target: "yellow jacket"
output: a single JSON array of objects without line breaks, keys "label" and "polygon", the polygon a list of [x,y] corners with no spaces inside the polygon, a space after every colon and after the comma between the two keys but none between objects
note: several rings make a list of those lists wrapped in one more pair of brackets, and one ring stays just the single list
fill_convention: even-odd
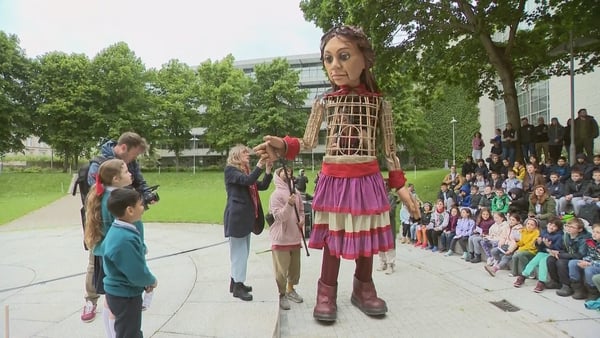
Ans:
[{"label": "yellow jacket", "polygon": [[536,239],[541,235],[538,229],[530,231],[525,228],[521,229],[521,239],[516,243],[518,247],[518,251],[527,251],[535,255],[537,253],[537,249],[535,243]]}]

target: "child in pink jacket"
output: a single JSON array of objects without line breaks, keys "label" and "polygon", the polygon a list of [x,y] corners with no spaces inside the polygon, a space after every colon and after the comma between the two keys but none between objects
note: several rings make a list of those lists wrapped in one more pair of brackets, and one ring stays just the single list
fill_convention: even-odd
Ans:
[{"label": "child in pink jacket", "polygon": [[299,303],[303,302],[303,298],[295,291],[294,286],[299,283],[300,273],[301,243],[303,234],[301,230],[304,226],[304,209],[300,192],[294,189],[290,191],[291,172],[288,168],[287,174],[283,167],[275,171],[274,179],[275,189],[270,198],[270,205],[269,209],[274,218],[274,222],[270,227],[269,234],[271,241],[272,256],[276,281],[279,292],[279,304],[281,309],[290,310],[289,300]]}]

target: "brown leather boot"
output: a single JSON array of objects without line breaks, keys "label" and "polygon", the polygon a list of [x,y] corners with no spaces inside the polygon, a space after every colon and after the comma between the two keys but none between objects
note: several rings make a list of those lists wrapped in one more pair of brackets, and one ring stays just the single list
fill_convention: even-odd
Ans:
[{"label": "brown leather boot", "polygon": [[330,286],[324,283],[319,279],[318,283],[317,298],[313,313],[314,318],[320,321],[335,321],[337,317],[337,306],[336,302],[337,298],[337,286]]},{"label": "brown leather boot", "polygon": [[363,282],[354,277],[353,288],[351,299],[351,303],[359,308],[364,313],[371,316],[379,316],[384,315],[387,311],[387,306],[384,300],[377,297],[377,293],[375,289],[373,281],[367,282]]}]

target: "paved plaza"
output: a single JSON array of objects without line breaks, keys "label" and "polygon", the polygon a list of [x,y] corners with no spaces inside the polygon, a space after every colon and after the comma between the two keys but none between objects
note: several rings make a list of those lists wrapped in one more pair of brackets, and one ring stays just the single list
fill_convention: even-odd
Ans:
[{"label": "paved plaza", "polygon": [[[322,324],[312,318],[321,260],[321,250],[310,250],[310,256],[303,255],[301,283],[296,290],[306,299],[302,304],[291,303],[291,311],[280,311],[273,274],[268,235],[253,236],[247,283],[254,288],[254,300],[248,303],[232,297],[228,291],[229,279],[228,247],[221,225],[148,223],[145,230],[149,265],[159,282],[151,307],[143,314],[144,337],[168,338],[201,337],[463,337],[600,337],[600,312],[585,309],[581,301],[556,296],[553,289],[537,294],[532,291],[536,281],[530,279],[520,290],[512,286],[513,278],[507,276],[508,271],[501,271],[495,279],[484,271],[483,264],[466,263],[457,256],[448,257],[398,243],[397,271],[390,276],[375,270],[373,275],[379,296],[387,301],[389,312],[384,318],[372,318],[363,314],[350,303],[354,262],[342,260],[338,291],[338,320],[333,324]],[[100,312],[93,323],[82,323],[79,317],[84,303],[84,273],[87,262],[87,252],[83,250],[79,210],[80,199],[69,195],[0,228],[0,301],[3,320],[0,324],[2,336],[9,330],[11,338],[32,337],[105,337]],[[491,303],[504,300],[520,310],[508,313]]]}]

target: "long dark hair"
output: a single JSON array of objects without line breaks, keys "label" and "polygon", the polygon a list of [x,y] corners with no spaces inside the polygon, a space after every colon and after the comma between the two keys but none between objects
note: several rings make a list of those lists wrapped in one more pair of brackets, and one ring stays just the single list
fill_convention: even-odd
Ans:
[{"label": "long dark hair", "polygon": [[[320,49],[321,55],[321,61],[323,61],[324,49],[327,43],[334,37],[340,37],[350,42],[355,43],[358,49],[362,52],[365,63],[365,68],[362,72],[360,78],[361,82],[366,86],[366,89],[372,92],[378,93],[379,89],[376,83],[373,75],[370,70],[374,64],[375,53],[367,36],[361,28],[353,26],[344,25],[342,26],[337,26],[332,28],[323,35],[321,39]],[[330,80],[334,91],[337,91],[339,88],[334,82]]]}]

